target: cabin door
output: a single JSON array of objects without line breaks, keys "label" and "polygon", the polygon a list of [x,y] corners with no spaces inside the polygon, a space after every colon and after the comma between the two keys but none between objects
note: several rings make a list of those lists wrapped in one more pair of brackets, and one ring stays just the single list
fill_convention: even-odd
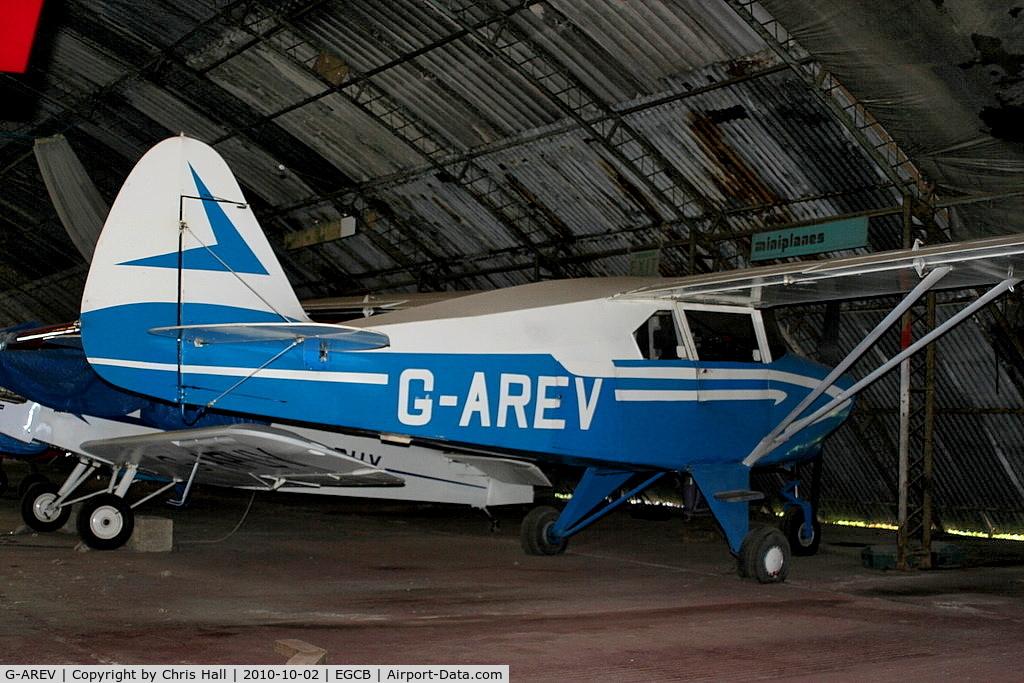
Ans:
[{"label": "cabin door", "polygon": [[685,305],[681,311],[693,356],[696,360],[696,381],[699,403],[708,411],[709,419],[724,423],[721,427],[735,434],[743,433],[749,438],[760,438],[767,430],[771,409],[775,401],[770,385],[763,335],[758,333],[757,312],[750,309],[705,305]]}]

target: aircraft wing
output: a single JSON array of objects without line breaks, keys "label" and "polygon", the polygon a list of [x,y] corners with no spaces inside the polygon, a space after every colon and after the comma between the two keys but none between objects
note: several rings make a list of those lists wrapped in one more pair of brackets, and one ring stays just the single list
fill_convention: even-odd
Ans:
[{"label": "aircraft wing", "polygon": [[926,273],[945,266],[952,268],[935,288],[940,289],[958,289],[989,284],[1024,276],[1024,234],[925,247],[913,250],[893,251],[845,258],[802,262],[716,273],[651,283],[620,294],[616,298],[661,298],[708,304],[749,305],[761,308],[904,293],[912,289]]},{"label": "aircraft wing", "polygon": [[283,485],[382,486],[404,486],[404,479],[341,452],[282,429],[255,424],[233,424],[221,426],[86,441],[80,447],[88,454],[115,465],[137,465],[139,470],[162,478],[183,480],[188,478],[198,458],[197,482],[222,486],[275,489]]},{"label": "aircraft wing", "polygon": [[465,290],[466,291],[425,292],[390,294],[368,294],[361,296],[334,297],[305,300],[301,302],[304,310],[312,319],[319,320],[340,321],[372,316],[381,313],[408,309],[466,296],[477,292]]}]

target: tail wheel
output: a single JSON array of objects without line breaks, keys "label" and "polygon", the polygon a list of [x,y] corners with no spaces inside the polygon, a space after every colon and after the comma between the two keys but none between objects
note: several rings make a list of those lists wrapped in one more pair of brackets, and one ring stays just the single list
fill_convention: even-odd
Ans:
[{"label": "tail wheel", "polygon": [[810,556],[815,554],[819,549],[821,538],[821,527],[816,517],[812,517],[810,538],[805,537],[806,523],[802,508],[794,507],[787,511],[783,520],[783,530],[790,544],[792,554],[796,556]]},{"label": "tail wheel", "polygon": [[104,493],[88,500],[83,504],[76,521],[77,530],[84,543],[93,549],[102,550],[112,550],[123,546],[130,538],[134,529],[134,513],[123,499],[111,493]]},{"label": "tail wheel", "polygon": [[568,539],[564,538],[553,540],[550,533],[560,514],[556,508],[548,506],[543,506],[532,509],[525,517],[521,527],[521,542],[523,550],[529,555],[555,555],[563,553],[567,549]]},{"label": "tail wheel", "polygon": [[776,583],[784,581],[788,573],[791,557],[790,544],[783,533],[773,527],[756,527],[748,533],[741,546],[739,553],[739,574],[746,578],[755,578],[761,583]]},{"label": "tail wheel", "polygon": [[68,521],[72,509],[68,506],[55,506],[58,497],[59,487],[55,484],[48,482],[40,482],[29,487],[21,501],[21,510],[22,518],[29,527],[40,532],[49,532],[58,530]]}]

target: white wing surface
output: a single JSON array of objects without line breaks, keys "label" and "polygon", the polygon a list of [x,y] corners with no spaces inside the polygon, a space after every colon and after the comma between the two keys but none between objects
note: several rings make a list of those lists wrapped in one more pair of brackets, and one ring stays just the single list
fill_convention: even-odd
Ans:
[{"label": "white wing surface", "polygon": [[925,274],[937,268],[948,266],[951,270],[936,288],[957,289],[990,284],[1024,276],[1024,235],[1013,235],[907,250],[884,252],[862,256],[785,264],[688,277],[645,284],[635,289],[621,293],[618,298],[661,298],[709,304],[751,305],[761,308],[897,294],[910,291]]},{"label": "white wing surface", "polygon": [[196,481],[204,484],[275,489],[283,485],[382,486],[404,486],[404,479],[341,452],[284,430],[257,424],[236,424],[231,425],[86,441],[81,446],[82,450],[104,461],[120,466],[137,465],[140,471],[167,479],[188,479],[198,457],[199,465]]}]

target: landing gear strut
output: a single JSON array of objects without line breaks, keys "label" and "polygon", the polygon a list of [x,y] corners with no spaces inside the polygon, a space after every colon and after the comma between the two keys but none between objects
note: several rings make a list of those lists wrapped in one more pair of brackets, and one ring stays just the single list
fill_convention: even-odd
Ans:
[{"label": "landing gear strut", "polygon": [[664,471],[640,472],[591,467],[586,470],[573,492],[572,497],[562,512],[551,506],[541,506],[530,511],[524,520],[521,529],[521,543],[525,552],[532,555],[556,555],[565,551],[570,536],[580,531],[612,511],[631,497],[641,492],[665,475]]},{"label": "landing gear strut", "polygon": [[790,483],[779,492],[784,500],[782,529],[790,543],[792,554],[796,556],[812,556],[818,551],[821,539],[821,527],[816,515],[819,499],[822,463],[822,457],[820,453],[808,463],[811,468],[809,487],[810,493],[806,498],[801,496],[800,489],[805,485],[802,480],[794,477]]},{"label": "landing gear strut", "polygon": [[812,511],[810,527],[806,521],[806,512],[800,507],[793,507],[786,511],[783,518],[783,530],[788,541],[793,555],[798,556],[811,556],[817,552],[821,541],[821,526]]}]

